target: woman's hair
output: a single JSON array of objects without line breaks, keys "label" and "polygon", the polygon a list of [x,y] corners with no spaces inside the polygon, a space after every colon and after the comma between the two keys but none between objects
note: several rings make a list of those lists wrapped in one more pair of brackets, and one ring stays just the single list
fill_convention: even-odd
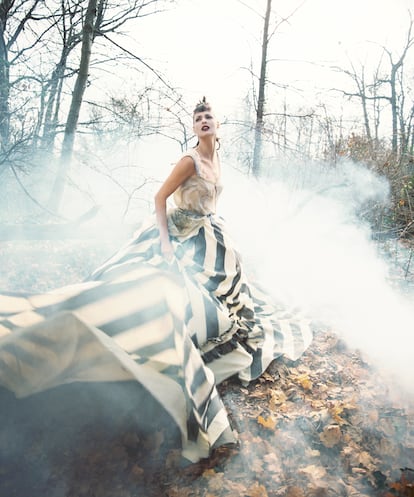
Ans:
[{"label": "woman's hair", "polygon": [[211,105],[208,103],[205,96],[203,96],[203,97],[196,105],[193,111],[193,115],[200,112],[211,111],[212,109]]}]

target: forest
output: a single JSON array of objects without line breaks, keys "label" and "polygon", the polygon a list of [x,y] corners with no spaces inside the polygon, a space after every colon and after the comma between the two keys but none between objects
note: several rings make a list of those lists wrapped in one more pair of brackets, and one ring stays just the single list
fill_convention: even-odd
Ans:
[{"label": "forest", "polygon": [[[28,222],[33,223],[56,222],[61,211],[65,188],[79,191],[81,202],[91,210],[98,202],[79,180],[92,170],[112,184],[112,189],[123,193],[124,213],[143,195],[144,187],[152,179],[141,172],[146,159],[140,149],[133,158],[130,147],[136,147],[150,137],[169,146],[175,146],[176,154],[191,145],[191,105],[170,76],[160,67],[129,49],[130,30],[150,16],[161,17],[175,8],[174,2],[150,1],[127,1],[115,5],[110,2],[30,2],[3,1],[1,5],[0,142],[0,160],[2,180],[2,223]],[[305,107],[294,99],[272,75],[272,51],[277,33],[295,20],[295,9],[284,17],[278,17],[277,9],[270,1],[255,10],[261,32],[256,34],[258,40],[253,62],[246,59],[244,71],[249,75],[238,106],[231,115],[227,113],[221,127],[227,140],[224,153],[232,157],[233,165],[247,175],[258,177],[277,174],[279,162],[306,163],[317,161],[334,168],[343,159],[355,161],[386,178],[391,186],[387,205],[374,206],[367,215],[375,230],[381,234],[404,237],[412,234],[414,132],[412,82],[413,21],[408,11],[405,29],[397,49],[378,46],[377,59],[366,63],[351,59],[345,67],[332,66],[328,70],[345,77],[342,88],[331,88],[329,92],[351,109],[352,114],[328,105],[326,99],[314,100]],[[105,78],[126,69],[134,81],[133,87],[105,92]],[[125,150],[124,155],[111,155],[112,150]],[[19,211],[21,219],[14,218]],[[241,2],[238,8],[246,8]]]},{"label": "forest", "polygon": [[[19,400],[0,388],[0,497],[13,497],[234,497],[410,497],[414,496],[414,407],[412,399],[412,302],[414,283],[414,13],[408,10],[396,45],[372,40],[369,59],[348,55],[344,63],[324,62],[325,85],[322,93],[285,83],[275,67],[283,57],[282,33],[292,27],[305,2],[282,7],[276,0],[230,0],[233,23],[243,16],[254,19],[248,34],[252,53],[245,53],[236,104],[220,113],[220,158],[227,167],[223,208],[252,273],[291,304],[311,308],[321,319],[311,347],[299,361],[277,360],[259,379],[244,387],[232,378],[219,385],[219,392],[241,441],[236,447],[222,447],[198,464],[180,468],[177,433],[170,431],[168,415],[153,418],[151,399],[145,431],[138,430],[135,412],[140,392],[130,385],[68,385]],[[197,87],[188,94],[175,76],[177,69],[149,55],[144,27],[150,18],[162,33],[162,26],[186,0],[0,0],[0,292],[45,292],[81,281],[119,246],[153,210],[153,196],[174,160],[195,143],[192,128],[192,109],[201,96]]]}]

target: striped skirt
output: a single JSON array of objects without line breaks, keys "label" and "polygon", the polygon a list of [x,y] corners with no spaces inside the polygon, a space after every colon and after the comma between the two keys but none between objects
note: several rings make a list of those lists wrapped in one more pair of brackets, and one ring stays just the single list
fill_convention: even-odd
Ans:
[{"label": "striped skirt", "polygon": [[287,314],[286,310],[272,302],[266,294],[247,279],[239,256],[220,218],[212,215],[204,216],[174,208],[168,215],[169,231],[175,254],[174,260],[169,266],[161,256],[158,230],[152,218],[122,249],[97,269],[84,282],[40,295],[24,296],[0,295],[0,384],[22,397],[62,384],[77,381],[138,381],[171,416],[181,433],[183,457],[193,462],[208,456],[212,448],[236,441],[226,411],[216,389],[216,384],[229,376],[237,375],[243,383],[257,378],[275,358],[283,354],[295,361],[311,342],[311,330],[307,320]]}]

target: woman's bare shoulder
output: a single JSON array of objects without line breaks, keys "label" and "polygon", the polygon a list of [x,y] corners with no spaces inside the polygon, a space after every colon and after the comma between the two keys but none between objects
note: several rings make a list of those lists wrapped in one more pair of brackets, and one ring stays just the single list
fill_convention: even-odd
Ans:
[{"label": "woman's bare shoulder", "polygon": [[198,176],[200,171],[198,154],[196,150],[190,148],[184,152],[179,161],[186,165],[188,167],[192,167],[193,170]]}]

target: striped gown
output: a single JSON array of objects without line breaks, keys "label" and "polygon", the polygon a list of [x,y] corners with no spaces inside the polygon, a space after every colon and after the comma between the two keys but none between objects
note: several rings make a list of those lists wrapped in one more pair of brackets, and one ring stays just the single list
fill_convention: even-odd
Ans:
[{"label": "striped gown", "polygon": [[[178,206],[168,213],[168,225],[176,260],[168,266],[160,254],[159,233],[154,218],[150,219],[121,250],[93,272],[86,281],[41,295],[21,296],[2,294],[0,298],[0,384],[21,397],[63,384],[78,381],[138,381],[171,416],[181,433],[183,457],[192,462],[208,456],[212,448],[236,441],[226,411],[215,386],[227,377],[237,374],[242,382],[248,382],[258,377],[273,359],[283,354],[295,361],[311,342],[311,330],[307,321],[297,316],[291,316],[282,308],[272,303],[266,294],[248,281],[239,257],[221,219],[212,212],[189,209],[185,189],[179,193]],[[190,196],[208,190],[210,198],[218,193],[217,186],[206,182],[193,155],[196,173],[189,186]]]}]

